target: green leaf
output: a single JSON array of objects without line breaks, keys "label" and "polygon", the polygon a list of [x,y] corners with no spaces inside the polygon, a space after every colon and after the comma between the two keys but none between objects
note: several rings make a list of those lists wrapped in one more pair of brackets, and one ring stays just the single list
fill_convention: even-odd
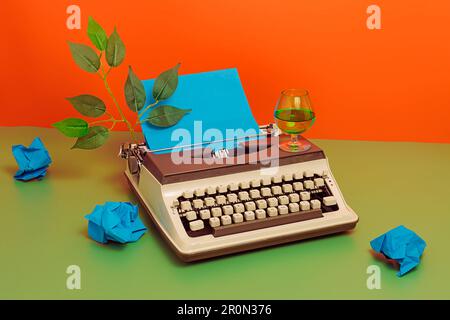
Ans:
[{"label": "green leaf", "polygon": [[119,35],[116,30],[115,28],[113,32],[110,36],[107,43],[105,54],[106,60],[109,66],[114,67],[116,67],[120,65],[124,59],[125,55],[125,47]]},{"label": "green leaf", "polygon": [[124,89],[126,101],[128,106],[132,111],[136,112],[142,109],[145,104],[146,99],[146,95],[144,87],[140,80],[132,70],[131,66],[129,66],[129,70],[127,80],[126,80]]},{"label": "green leaf", "polygon": [[152,94],[155,101],[165,100],[171,96],[175,91],[177,87],[178,83],[178,71],[180,64],[178,63],[175,67],[163,72],[159,75],[155,81],[153,88]]},{"label": "green leaf", "polygon": [[191,109],[181,109],[168,105],[163,105],[155,108],[151,111],[145,121],[150,123],[155,126],[160,127],[169,127],[174,125],[180,121],[183,116],[187,113],[191,111]]},{"label": "green leaf", "polygon": [[76,64],[82,69],[88,72],[92,73],[96,73],[100,66],[100,60],[94,50],[88,46],[71,42],[68,42],[72,56]]},{"label": "green leaf", "polygon": [[68,118],[61,121],[54,123],[52,126],[56,128],[67,137],[82,137],[88,134],[88,123],[84,120],[76,118]]},{"label": "green leaf", "polygon": [[86,94],[68,98],[66,99],[72,104],[75,109],[83,115],[86,116],[95,118],[100,116],[104,114],[106,110],[106,106],[102,100],[92,95]]},{"label": "green leaf", "polygon": [[102,126],[96,126],[88,128],[88,132],[85,136],[78,138],[76,142],[71,149],[86,149],[88,150],[97,148],[103,145],[109,137],[109,133],[108,129]]},{"label": "green leaf", "polygon": [[88,22],[87,32],[88,36],[93,44],[94,44],[96,48],[102,51],[106,49],[108,39],[106,33],[102,27],[91,17],[89,17]]}]

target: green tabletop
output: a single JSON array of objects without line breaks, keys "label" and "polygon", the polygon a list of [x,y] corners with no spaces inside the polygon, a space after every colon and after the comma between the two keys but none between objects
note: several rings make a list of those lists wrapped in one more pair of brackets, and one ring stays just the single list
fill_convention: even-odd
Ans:
[{"label": "green tabletop", "polygon": [[[56,130],[28,127],[2,127],[0,131],[0,200],[2,204],[0,230],[0,298],[124,299],[211,299],[303,299],[342,298],[371,299],[450,298],[449,252],[450,238],[450,144],[441,144],[314,140],[328,156],[334,175],[348,203],[361,218],[354,232],[311,240],[190,264],[179,263],[157,232],[142,209],[140,215],[149,230],[138,242],[124,245],[116,244],[100,245],[87,237],[87,222],[83,217],[97,205],[107,201],[137,201],[130,191],[122,174],[125,164],[117,155],[120,143],[128,139],[127,133],[115,132],[106,146],[94,151],[70,150],[73,141],[60,135]],[[417,232],[428,244],[419,267],[401,278],[396,277],[396,269],[373,256],[368,241],[392,228],[402,224]],[[13,177],[17,167],[11,152],[12,144],[29,145],[35,136],[40,136],[54,160],[44,180],[26,183],[15,181]],[[81,269],[81,290],[66,289],[66,267],[77,264]],[[368,290],[366,268],[371,265],[378,265],[381,270],[381,290]]]}]

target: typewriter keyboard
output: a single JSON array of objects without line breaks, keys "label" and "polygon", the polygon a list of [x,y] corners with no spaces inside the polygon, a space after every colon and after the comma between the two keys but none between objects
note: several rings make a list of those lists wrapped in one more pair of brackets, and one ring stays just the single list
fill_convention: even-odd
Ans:
[{"label": "typewriter keyboard", "polygon": [[323,217],[324,212],[338,211],[336,200],[325,183],[327,173],[318,174],[311,171],[304,171],[280,176],[266,177],[259,179],[226,185],[212,186],[195,190],[186,191],[174,201],[172,207],[179,216],[188,235],[194,237],[209,234],[217,237],[290,223]]}]

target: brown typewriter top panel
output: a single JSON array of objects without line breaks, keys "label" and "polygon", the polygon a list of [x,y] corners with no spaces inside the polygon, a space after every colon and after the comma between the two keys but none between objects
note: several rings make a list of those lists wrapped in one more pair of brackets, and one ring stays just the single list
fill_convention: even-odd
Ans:
[{"label": "brown typewriter top panel", "polygon": [[259,143],[260,149],[258,150],[253,146],[246,145],[245,151],[241,150],[235,153],[226,158],[217,158],[209,157],[203,158],[197,154],[207,154],[210,152],[204,152],[205,149],[197,149],[187,153],[178,152],[161,154],[154,154],[148,151],[144,157],[144,165],[158,180],[162,184],[167,184],[211,177],[241,172],[254,170],[275,165],[283,165],[320,159],[325,158],[323,151],[311,142],[312,147],[308,151],[300,153],[293,153],[285,152],[279,149],[277,139],[266,139]]}]

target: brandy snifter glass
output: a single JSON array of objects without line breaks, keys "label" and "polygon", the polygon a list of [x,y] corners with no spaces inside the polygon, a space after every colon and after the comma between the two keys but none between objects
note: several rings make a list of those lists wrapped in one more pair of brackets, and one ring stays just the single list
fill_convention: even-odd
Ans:
[{"label": "brandy snifter glass", "polygon": [[284,141],[280,141],[279,148],[288,152],[304,152],[311,148],[311,144],[302,139],[299,139],[301,134],[308,130],[313,124],[315,120],[315,114],[311,105],[310,97],[308,91],[304,89],[286,89],[288,90],[283,90],[277,103],[275,110],[275,122],[279,129],[285,134],[290,135],[290,139]]}]

